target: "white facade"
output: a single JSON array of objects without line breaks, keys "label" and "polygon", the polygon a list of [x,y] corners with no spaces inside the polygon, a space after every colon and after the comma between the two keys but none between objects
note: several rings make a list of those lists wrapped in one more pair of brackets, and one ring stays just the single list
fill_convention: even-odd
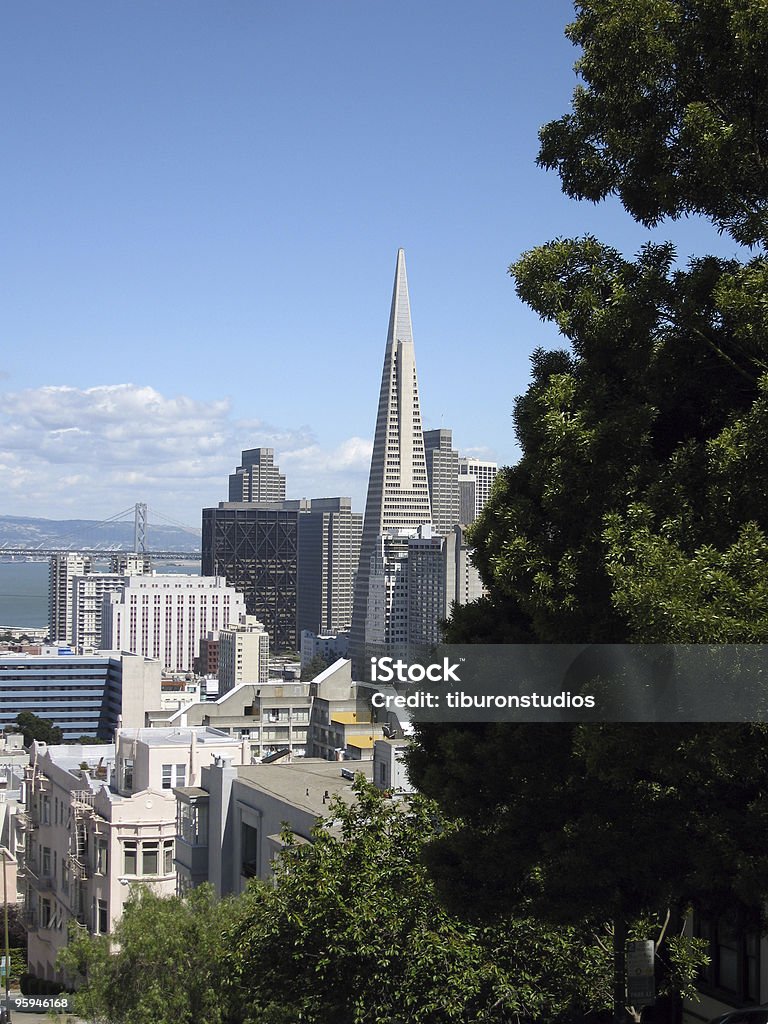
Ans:
[{"label": "white facade", "polygon": [[222,695],[240,683],[266,683],[269,676],[269,636],[261,622],[256,617],[244,614],[236,624],[230,623],[219,631],[219,665],[218,669],[219,691]]},{"label": "white facade", "polygon": [[244,597],[222,577],[205,577],[177,574],[153,575],[128,577],[121,593],[110,595],[105,603],[103,625],[104,641],[111,649],[127,651],[159,659],[164,669],[174,672],[189,672],[199,652],[200,639],[230,623],[239,621],[240,616],[245,614]]},{"label": "white facade", "polygon": [[125,576],[117,574],[91,573],[87,575],[76,575],[71,579],[72,619],[70,640],[73,648],[78,654],[89,654],[104,648],[102,635],[103,617],[103,605],[105,595],[119,593],[125,584]]},{"label": "white facade", "polygon": [[51,556],[49,563],[49,638],[51,643],[72,643],[72,581],[75,576],[81,576],[91,572],[91,561],[90,556],[77,553],[68,553]]},{"label": "white facade", "polygon": [[470,478],[475,484],[475,519],[489,499],[494,480],[499,471],[497,463],[479,460],[469,457],[460,457],[459,462],[459,480]]},{"label": "white facade", "polygon": [[93,934],[109,934],[121,915],[132,884],[150,885],[158,895],[174,895],[177,890],[175,859],[176,805],[172,785],[199,784],[201,765],[211,763],[212,756],[226,755],[240,764],[242,745],[214,730],[121,730],[116,745],[32,745],[24,818],[27,840],[21,873],[25,893],[29,970],[38,977],[60,980],[54,964],[59,951],[66,943],[68,922],[76,919]]}]

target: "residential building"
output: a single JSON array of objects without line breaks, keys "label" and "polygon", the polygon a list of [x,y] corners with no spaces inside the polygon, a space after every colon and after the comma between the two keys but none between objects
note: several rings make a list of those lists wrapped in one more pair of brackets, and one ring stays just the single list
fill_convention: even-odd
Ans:
[{"label": "residential building", "polygon": [[469,457],[459,457],[459,481],[472,481],[474,485],[474,497],[475,501],[474,514],[471,520],[462,520],[462,524],[467,525],[479,516],[480,512],[488,500],[495,478],[499,471],[496,463]]},{"label": "residential building", "polygon": [[286,484],[285,477],[274,464],[274,448],[259,447],[242,452],[242,463],[229,478],[229,502],[282,502],[286,496]]},{"label": "residential building", "polygon": [[90,654],[97,650],[105,649],[103,634],[103,619],[104,599],[107,594],[120,594],[124,586],[126,577],[120,574],[91,573],[87,575],[75,575],[71,581],[72,611],[72,620],[70,640],[72,647],[78,654]]},{"label": "residential building", "polygon": [[220,576],[171,574],[154,574],[127,577],[120,593],[107,594],[104,607],[103,640],[111,649],[127,651],[159,660],[165,670],[180,672],[190,672],[199,653],[201,638],[231,622],[236,622],[245,611],[245,602],[242,594]]},{"label": "residential building", "polygon": [[459,458],[458,452],[452,446],[452,430],[440,428],[432,430],[424,431],[424,445],[432,514],[432,522],[437,533],[441,535],[446,535],[451,532],[455,524],[460,522],[460,502],[458,468]]},{"label": "residential building", "polygon": [[380,721],[371,707],[371,694],[383,688],[353,681],[351,660],[340,659],[315,678],[309,686],[312,699],[308,737],[308,755],[332,761],[372,761],[375,741],[384,737],[384,728],[389,723],[385,715]]},{"label": "residential building", "polygon": [[[298,651],[298,565],[300,500],[275,504],[255,503],[220,503],[218,507],[202,509],[202,571],[204,575],[220,574],[244,596],[245,611],[263,623],[269,635],[272,651]],[[237,619],[231,616],[218,624],[218,628]]]},{"label": "residential building", "polygon": [[404,760],[404,756],[408,748],[408,740],[389,738],[375,740],[373,762],[373,781],[377,788],[393,795],[405,795],[413,793],[414,789],[410,781]]},{"label": "residential building", "polygon": [[25,826],[27,843],[20,866],[27,915],[29,971],[38,977],[64,981],[56,967],[56,957],[68,940],[68,924],[76,920],[94,934],[109,934],[121,915],[132,884],[150,885],[158,895],[174,895],[177,890],[175,859],[176,807],[172,786],[200,785],[202,765],[225,755],[238,764],[242,756],[242,744],[212,729],[151,729],[120,731],[115,744],[52,746],[33,742],[26,784]]},{"label": "residential building", "polygon": [[266,683],[269,675],[269,637],[262,623],[253,616],[242,614],[237,622],[228,625],[219,630],[219,664],[218,668],[219,690],[221,696],[242,682],[257,683]]},{"label": "residential building", "polygon": [[398,253],[370,471],[359,563],[356,578],[350,648],[357,669],[361,669],[367,657],[366,623],[368,619],[369,585],[371,563],[379,538],[390,530],[413,529],[432,521],[412,330],[404,252],[401,248]]},{"label": "residential building", "polygon": [[312,842],[312,831],[319,819],[328,814],[332,797],[339,797],[347,803],[354,803],[353,781],[359,772],[370,781],[373,761],[349,766],[313,759],[292,763],[237,767],[222,757],[210,767],[203,768],[201,785],[176,788],[178,815],[176,857],[181,892],[204,881],[210,881],[219,896],[243,892],[251,878],[270,879],[272,872],[273,860],[284,847],[283,830],[287,827],[298,844]]},{"label": "residential building", "polygon": [[252,764],[283,755],[292,759],[306,756],[311,701],[309,682],[276,680],[265,683],[240,683],[213,701],[199,701],[181,708],[165,720],[164,725],[194,726],[205,725],[247,742]]},{"label": "residential building", "polygon": [[73,552],[52,555],[49,562],[49,638],[51,643],[70,643],[72,636],[72,579],[76,576],[82,576],[90,573],[92,568],[90,556]]},{"label": "residential building", "polygon": [[121,576],[148,575],[152,572],[152,563],[151,556],[145,552],[116,552],[111,556],[110,573]]},{"label": "residential building", "polygon": [[161,667],[158,661],[141,656],[113,651],[81,656],[50,649],[42,655],[0,654],[0,728],[11,730],[19,712],[28,711],[48,720],[61,729],[65,741],[74,741],[85,735],[109,741],[118,725],[139,727],[144,725],[146,709],[160,706]]}]

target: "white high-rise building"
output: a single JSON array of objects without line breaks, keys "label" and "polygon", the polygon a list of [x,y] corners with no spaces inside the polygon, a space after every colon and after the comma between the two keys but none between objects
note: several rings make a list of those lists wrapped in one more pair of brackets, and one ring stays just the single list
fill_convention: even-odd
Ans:
[{"label": "white high-rise building", "polygon": [[78,553],[64,553],[51,556],[49,564],[49,639],[51,643],[61,643],[70,644],[72,640],[72,582],[75,577],[91,573],[91,556]]},{"label": "white high-rise building", "polygon": [[379,538],[393,530],[413,530],[432,521],[406,272],[404,252],[401,248],[398,253],[370,471],[359,563],[355,586],[350,647],[356,671],[360,669],[366,642],[366,621],[373,621],[368,612],[371,559],[375,552]]},{"label": "white high-rise building", "polygon": [[102,631],[103,627],[103,611],[105,595],[119,593],[125,584],[125,576],[120,574],[93,573],[86,575],[73,577],[71,584],[72,608],[72,621],[70,641],[74,650],[79,654],[85,655],[104,648]]},{"label": "white high-rise building", "polygon": [[103,635],[105,646],[158,659],[165,669],[176,672],[189,672],[199,652],[200,640],[213,630],[219,630],[246,614],[243,595],[228,584],[225,578],[175,574],[153,575],[128,577],[119,594],[109,594],[104,606]]},{"label": "white high-rise building", "polygon": [[459,457],[459,481],[461,486],[462,481],[473,481],[475,506],[474,511],[474,518],[478,517],[482,509],[488,500],[494,480],[499,471],[497,463],[467,457]]}]

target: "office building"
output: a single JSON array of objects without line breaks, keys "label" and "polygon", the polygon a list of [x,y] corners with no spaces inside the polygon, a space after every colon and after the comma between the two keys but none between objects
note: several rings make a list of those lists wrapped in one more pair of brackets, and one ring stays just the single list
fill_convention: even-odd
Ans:
[{"label": "office building", "polygon": [[51,643],[71,644],[72,634],[72,581],[75,576],[82,576],[91,573],[92,565],[90,556],[77,553],[61,553],[51,556],[49,563],[49,638]]},{"label": "office building", "polygon": [[352,620],[353,586],[359,558],[363,516],[352,511],[350,497],[310,499],[302,510],[299,521],[298,629],[315,633],[336,633],[349,629]]},{"label": "office building", "polygon": [[460,522],[460,501],[458,472],[459,462],[458,452],[452,447],[452,430],[441,428],[424,432],[424,444],[432,514],[432,522],[437,533],[441,535],[449,534],[456,523]]},{"label": "office building", "polygon": [[474,515],[472,520],[462,520],[466,526],[477,517],[489,498],[494,480],[498,472],[498,465],[493,462],[484,461],[469,457],[459,457],[459,481],[470,481],[474,483]]},{"label": "office building", "polygon": [[404,253],[401,248],[398,253],[370,471],[359,563],[356,579],[351,636],[351,650],[356,668],[361,668],[365,655],[371,561],[379,537],[391,530],[416,528],[432,520],[422,426]]},{"label": "office building", "polygon": [[263,447],[242,451],[242,463],[229,478],[229,502],[280,502],[286,499],[286,484],[285,477],[274,464],[274,449]]},{"label": "office building", "polygon": [[150,554],[142,552],[118,552],[112,555],[110,562],[110,573],[122,576],[147,575],[152,572],[152,563]]},{"label": "office building", "polygon": [[189,672],[199,653],[200,640],[212,630],[217,630],[232,622],[237,622],[246,609],[243,595],[220,576],[199,576],[175,574],[127,577],[119,593],[107,594],[104,607],[103,636],[110,649],[130,652],[159,660],[164,670],[172,672]]},{"label": "office building", "polygon": [[223,695],[236,686],[242,683],[266,683],[269,675],[269,637],[262,624],[253,616],[242,614],[237,623],[231,623],[219,630],[218,665],[219,693]]},{"label": "office building", "polygon": [[160,707],[161,675],[159,662],[139,656],[107,651],[88,656],[79,656],[52,648],[40,655],[6,654],[0,656],[0,728],[12,731],[18,712],[27,711],[47,720],[62,730],[64,741],[73,742],[85,735],[107,741],[112,739],[118,724],[137,728],[144,725],[145,709]]},{"label": "office building", "polygon": [[[223,502],[216,508],[205,508],[202,513],[202,573],[225,576],[228,584],[244,596],[246,612],[262,622],[269,635],[272,651],[298,651],[298,566],[300,501],[278,503]],[[236,616],[220,622],[219,627],[237,620]]]}]

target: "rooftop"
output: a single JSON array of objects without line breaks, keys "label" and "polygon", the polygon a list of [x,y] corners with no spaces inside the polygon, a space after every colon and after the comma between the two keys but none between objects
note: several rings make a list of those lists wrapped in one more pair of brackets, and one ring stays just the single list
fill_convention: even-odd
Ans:
[{"label": "rooftop", "polygon": [[290,764],[276,763],[269,765],[241,766],[237,768],[237,780],[319,817],[328,812],[328,801],[323,799],[326,792],[331,796],[338,795],[347,803],[352,803],[354,799],[352,788],[354,775],[363,774],[368,781],[372,781],[373,761],[331,762],[317,758],[306,758]]},{"label": "rooftop", "polygon": [[134,740],[141,742],[150,747],[180,746],[189,747],[194,735],[197,746],[225,746],[240,747],[240,740],[220,730],[206,726],[190,727],[123,729],[119,734],[121,739]]}]

